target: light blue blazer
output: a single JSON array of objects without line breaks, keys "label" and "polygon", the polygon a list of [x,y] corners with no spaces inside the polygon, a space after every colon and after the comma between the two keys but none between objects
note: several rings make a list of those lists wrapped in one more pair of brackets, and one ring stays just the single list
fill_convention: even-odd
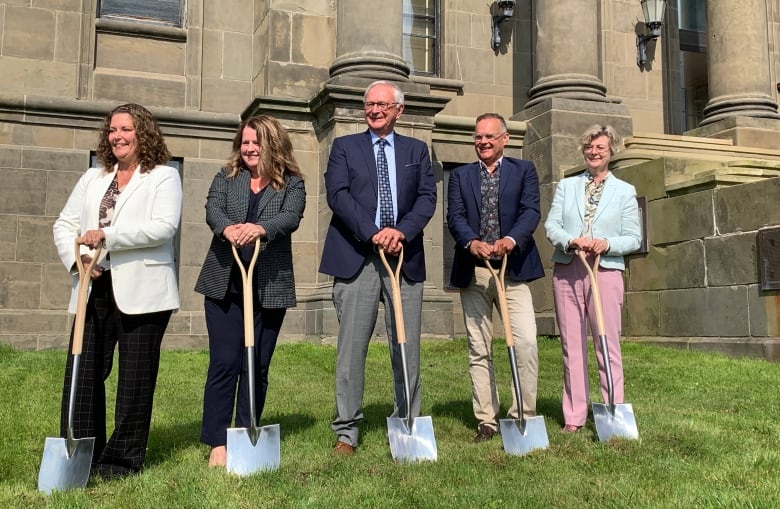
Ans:
[{"label": "light blue blazer", "polygon": [[[609,244],[609,251],[601,256],[600,266],[606,268],[624,270],[625,266],[623,256],[635,251],[640,247],[641,235],[635,187],[619,179],[609,172],[601,198],[592,224],[593,238],[605,238]],[[555,248],[552,261],[567,264],[571,262],[573,254],[565,249],[571,240],[580,236],[584,225],[585,205],[585,191],[587,172],[563,179],[558,183],[548,216],[544,224],[547,237]]]}]

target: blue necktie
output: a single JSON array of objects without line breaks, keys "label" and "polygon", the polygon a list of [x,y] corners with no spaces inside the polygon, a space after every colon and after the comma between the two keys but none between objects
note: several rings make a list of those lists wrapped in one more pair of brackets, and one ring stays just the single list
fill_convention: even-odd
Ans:
[{"label": "blue necktie", "polygon": [[378,188],[380,211],[380,228],[390,227],[394,226],[394,220],[392,200],[392,194],[389,177],[388,163],[384,149],[388,142],[381,137],[378,141],[377,167],[378,179]]}]

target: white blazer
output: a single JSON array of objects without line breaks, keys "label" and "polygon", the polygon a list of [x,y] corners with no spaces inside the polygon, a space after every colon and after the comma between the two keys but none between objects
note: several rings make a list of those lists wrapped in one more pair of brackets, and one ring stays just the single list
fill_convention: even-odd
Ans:
[{"label": "white blazer", "polygon": [[[636,251],[641,244],[641,234],[635,187],[619,179],[609,172],[592,224],[593,238],[605,238],[609,244],[609,251],[601,256],[600,264],[603,268],[624,270],[625,266],[623,256]],[[584,224],[585,208],[585,189],[587,174],[583,173],[566,178],[558,182],[549,213],[544,225],[547,237],[555,248],[552,261],[567,264],[571,262],[573,254],[565,250],[569,242],[580,235]]]},{"label": "white blazer", "polygon": [[[180,224],[182,201],[182,187],[180,175],[175,168],[161,165],[143,174],[138,166],[130,180],[118,196],[111,225],[103,230],[105,234],[104,255],[109,253],[114,296],[118,308],[125,314],[138,314],[177,309],[180,305],[174,257],[173,240]],[[116,165],[113,172],[107,172],[102,168],[90,168],[78,181],[53,227],[54,241],[63,264],[75,276],[68,311],[75,314],[77,296],[78,276],[73,269],[75,262],[74,240],[89,230],[98,229],[100,203],[115,175]],[[89,249],[82,245],[82,253],[90,253]]]}]

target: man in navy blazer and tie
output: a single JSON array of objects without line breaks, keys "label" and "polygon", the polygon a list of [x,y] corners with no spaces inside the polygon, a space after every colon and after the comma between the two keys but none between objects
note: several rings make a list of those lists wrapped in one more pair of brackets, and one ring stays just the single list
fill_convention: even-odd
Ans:
[{"label": "man in navy blazer and tie", "polygon": [[420,415],[419,351],[423,285],[426,276],[423,243],[423,229],[434,213],[436,205],[436,186],[426,143],[394,133],[394,125],[404,110],[404,95],[397,85],[387,81],[376,81],[367,87],[364,97],[364,112],[368,131],[336,138],[332,145],[325,178],[328,204],[332,211],[332,217],[326,237],[319,271],[334,277],[333,300],[339,321],[336,374],[336,416],[331,425],[337,436],[334,455],[351,455],[359,442],[358,426],[363,418],[362,407],[366,354],[377,316],[379,301],[383,302],[394,382],[394,409],[391,417],[406,417],[403,371],[399,346],[395,340],[395,327],[390,280],[377,252],[380,247],[384,249],[392,266],[397,262],[397,256],[403,248],[401,288],[412,418]]},{"label": "man in navy blazer and tie", "polygon": [[[536,170],[531,162],[503,156],[503,151],[509,137],[504,119],[499,114],[487,113],[477,117],[474,138],[478,161],[454,169],[449,177],[447,223],[456,245],[450,283],[459,288],[469,346],[469,371],[472,382],[472,406],[478,425],[474,443],[490,439],[497,433],[499,404],[492,359],[492,306],[498,306],[496,288],[486,264],[499,269],[503,255],[508,255],[505,285],[523,402],[523,413],[526,418],[535,416],[538,366],[535,314],[528,283],[544,275],[541,260],[532,236],[540,220],[539,185]],[[513,390],[513,402],[508,412],[510,418],[519,419]]]}]

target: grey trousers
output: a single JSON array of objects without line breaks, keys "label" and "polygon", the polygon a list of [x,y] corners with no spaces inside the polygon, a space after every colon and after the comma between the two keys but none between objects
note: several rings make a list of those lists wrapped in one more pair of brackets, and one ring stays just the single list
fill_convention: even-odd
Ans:
[{"label": "grey trousers", "polygon": [[[336,278],[333,288],[333,300],[339,321],[336,370],[336,416],[331,425],[339,440],[356,447],[359,439],[358,425],[363,419],[362,407],[367,349],[375,326],[380,300],[385,306],[385,318],[394,384],[394,403],[392,417],[406,417],[406,405],[401,350],[396,340],[392,295],[390,280],[378,255],[373,254],[368,257],[357,275],[348,280]],[[419,364],[423,282],[411,282],[401,277],[401,289],[406,339],[405,351],[407,363],[411,405],[411,417],[420,416],[420,387]],[[395,267],[395,259],[389,258],[390,265]]]}]

